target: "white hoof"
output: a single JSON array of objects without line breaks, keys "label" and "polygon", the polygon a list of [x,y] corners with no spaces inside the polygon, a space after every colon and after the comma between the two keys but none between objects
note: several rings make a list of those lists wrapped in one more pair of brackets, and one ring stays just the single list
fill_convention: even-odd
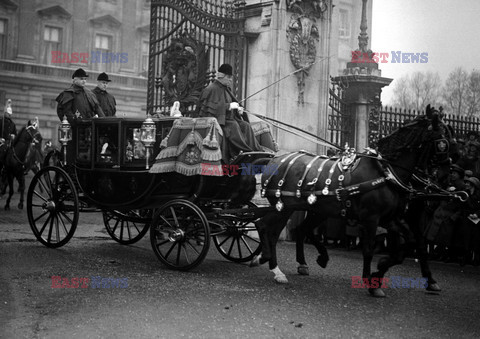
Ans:
[{"label": "white hoof", "polygon": [[274,277],[274,278],[276,282],[276,283],[283,284],[287,284],[288,282],[288,280],[284,274],[280,275],[278,275]]},{"label": "white hoof", "polygon": [[297,273],[300,275],[309,275],[309,269],[308,265],[299,265],[297,268]]}]

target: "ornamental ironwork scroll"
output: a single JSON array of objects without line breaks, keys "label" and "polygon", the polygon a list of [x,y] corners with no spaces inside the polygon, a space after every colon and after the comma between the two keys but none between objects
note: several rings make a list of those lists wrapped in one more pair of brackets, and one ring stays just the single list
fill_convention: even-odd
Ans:
[{"label": "ornamental ironwork scroll", "polygon": [[244,52],[246,44],[244,11],[246,3],[242,0],[151,0],[150,39],[147,103],[147,114],[169,115],[170,107],[174,101],[179,101],[182,114],[187,115],[194,111],[196,100],[204,86],[213,79],[212,75],[222,63],[228,63],[232,65],[234,70],[234,84],[233,92],[238,97],[243,97]]},{"label": "ornamental ironwork scroll", "polygon": [[172,39],[163,59],[162,66],[161,80],[164,91],[164,104],[171,107],[175,101],[179,101],[184,106],[188,106],[196,103],[205,84],[205,74],[207,74],[208,64],[208,51],[204,43],[197,41],[188,32],[182,32],[180,35]]},{"label": "ornamental ironwork scroll", "polygon": [[298,104],[304,104],[305,79],[308,75],[309,70],[316,59],[316,45],[319,40],[319,30],[316,24],[316,18],[323,18],[323,14],[327,9],[326,1],[316,0],[287,0],[287,8],[292,14],[287,30],[287,35],[290,45],[289,53],[291,61],[297,70],[302,70],[296,73],[298,90]]}]

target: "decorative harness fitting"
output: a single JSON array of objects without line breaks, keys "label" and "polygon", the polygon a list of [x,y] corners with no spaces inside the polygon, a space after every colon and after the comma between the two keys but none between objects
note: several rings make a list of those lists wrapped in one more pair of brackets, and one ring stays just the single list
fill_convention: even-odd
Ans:
[{"label": "decorative harness fitting", "polygon": [[[284,172],[282,177],[279,181],[276,188],[266,189],[273,175],[264,181],[260,196],[265,197],[266,193],[273,195],[278,199],[275,206],[278,211],[282,211],[284,207],[282,196],[287,197],[295,197],[299,199],[306,196],[308,204],[313,205],[317,200],[317,196],[331,196],[336,198],[342,206],[340,214],[344,218],[347,214],[347,209],[351,207],[351,202],[350,197],[368,192],[378,188],[386,184],[386,177],[381,177],[357,184],[348,186],[343,186],[350,181],[352,168],[356,165],[357,155],[353,149],[349,149],[341,158],[329,158],[325,156],[316,156],[307,164],[303,173],[297,183],[295,192],[282,190],[284,184],[288,173],[297,160],[306,155],[312,155],[302,151],[286,155],[280,162],[278,170],[290,159]],[[302,191],[305,179],[319,159],[320,160],[316,175],[313,180],[304,185],[307,187],[311,186],[311,189]],[[321,190],[315,190],[315,185],[319,180],[324,168],[328,168],[328,175],[325,181],[325,187]],[[331,189],[332,179],[337,166],[340,174],[337,178],[339,188]],[[331,165],[327,166],[328,161],[331,161]]]}]

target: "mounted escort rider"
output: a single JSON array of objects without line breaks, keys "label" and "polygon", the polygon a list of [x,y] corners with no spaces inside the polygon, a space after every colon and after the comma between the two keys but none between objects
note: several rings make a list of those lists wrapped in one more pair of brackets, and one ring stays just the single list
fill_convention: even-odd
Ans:
[{"label": "mounted escort rider", "polygon": [[264,151],[256,139],[250,124],[242,119],[243,107],[240,106],[232,93],[233,81],[233,70],[231,65],[227,64],[222,64],[218,70],[216,80],[209,84],[203,91],[200,96],[195,115],[201,117],[215,117],[222,128],[225,135],[228,150],[224,150],[224,160],[232,159],[241,152]]},{"label": "mounted escort rider", "polygon": [[13,141],[17,134],[16,126],[12,119],[11,119],[13,112],[11,105],[13,100],[8,99],[4,109],[2,119],[0,119],[0,145],[6,143],[8,147],[8,145]]}]

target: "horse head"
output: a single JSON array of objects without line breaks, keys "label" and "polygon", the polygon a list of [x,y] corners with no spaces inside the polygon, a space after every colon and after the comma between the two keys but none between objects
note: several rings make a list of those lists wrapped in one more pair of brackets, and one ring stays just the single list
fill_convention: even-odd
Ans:
[{"label": "horse head", "polygon": [[[440,111],[428,105],[426,109],[426,114],[418,117],[402,126],[394,132],[386,137],[379,140],[378,145],[379,152],[388,160],[393,164],[397,163],[401,163],[402,167],[412,167],[411,170],[417,169],[426,172],[431,173],[436,167],[449,165],[452,152],[451,145],[455,143],[451,130],[443,121]],[[409,161],[405,162],[406,157]]]}]

